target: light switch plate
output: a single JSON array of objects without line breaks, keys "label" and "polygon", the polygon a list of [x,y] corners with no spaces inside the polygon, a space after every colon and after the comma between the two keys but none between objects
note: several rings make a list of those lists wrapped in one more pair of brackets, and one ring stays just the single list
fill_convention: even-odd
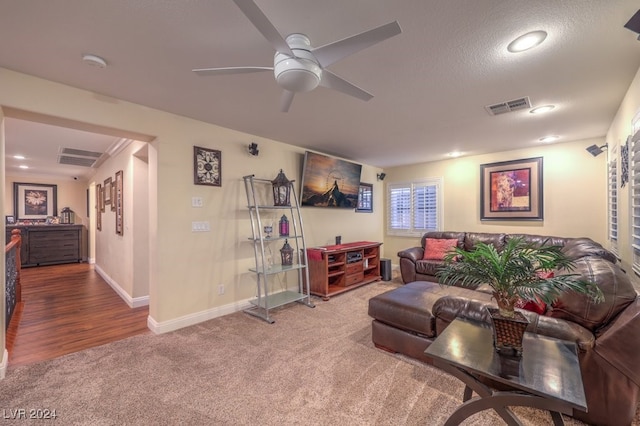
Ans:
[{"label": "light switch plate", "polygon": [[199,207],[197,208],[203,207],[203,201],[202,197],[192,197],[192,207]]},{"label": "light switch plate", "polygon": [[210,225],[209,221],[193,221],[192,224],[192,232],[209,232],[210,230]]}]

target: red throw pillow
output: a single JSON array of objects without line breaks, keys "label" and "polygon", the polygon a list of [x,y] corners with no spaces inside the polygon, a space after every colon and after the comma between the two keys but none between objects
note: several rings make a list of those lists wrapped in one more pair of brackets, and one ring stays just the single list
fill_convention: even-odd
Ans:
[{"label": "red throw pillow", "polygon": [[[543,315],[546,311],[546,303],[539,299],[535,301],[525,301],[521,300],[516,303],[516,307],[526,310],[538,313],[538,314]],[[542,279],[548,279],[554,277],[554,271],[538,271],[537,276]]]},{"label": "red throw pillow", "polygon": [[451,250],[457,246],[458,240],[456,239],[439,239],[425,238],[425,248],[424,253],[423,260],[443,260],[446,254]]},{"label": "red throw pillow", "polygon": [[543,301],[539,300],[535,301],[526,301],[520,300],[516,303],[516,307],[533,312],[538,313],[536,314],[543,315],[546,311],[546,305]]}]

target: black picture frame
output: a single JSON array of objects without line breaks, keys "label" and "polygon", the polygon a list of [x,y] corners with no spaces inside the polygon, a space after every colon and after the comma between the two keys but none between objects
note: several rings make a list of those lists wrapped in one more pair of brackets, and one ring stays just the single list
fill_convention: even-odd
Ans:
[{"label": "black picture frame", "polygon": [[544,219],[543,198],[543,157],[523,159],[485,164],[480,165],[480,198],[481,204],[480,213],[480,220],[503,220],[540,221]]},{"label": "black picture frame", "polygon": [[26,220],[45,221],[48,216],[57,216],[57,185],[19,182],[14,182],[13,188],[14,202],[14,217],[17,221]]},{"label": "black picture frame", "polygon": [[361,213],[373,213],[373,184],[369,183],[365,183],[361,182],[359,186],[358,193],[357,206],[355,211]]},{"label": "black picture frame", "polygon": [[194,184],[199,185],[204,185],[221,187],[222,166],[221,161],[221,151],[202,147],[194,146],[194,151],[193,155],[194,163]]}]

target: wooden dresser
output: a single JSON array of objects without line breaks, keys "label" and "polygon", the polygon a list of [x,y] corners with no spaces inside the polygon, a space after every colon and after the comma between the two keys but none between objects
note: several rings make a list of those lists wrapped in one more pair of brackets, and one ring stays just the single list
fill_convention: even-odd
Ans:
[{"label": "wooden dresser", "polygon": [[82,262],[82,235],[83,225],[6,225],[6,242],[10,241],[11,237],[11,230],[20,228],[22,237],[21,258],[22,267],[77,262]]},{"label": "wooden dresser", "polygon": [[327,300],[332,296],[372,282],[381,280],[380,267],[380,252],[379,248],[382,243],[361,241],[331,246],[318,247],[307,249],[310,279],[310,290],[312,294],[320,296]]}]

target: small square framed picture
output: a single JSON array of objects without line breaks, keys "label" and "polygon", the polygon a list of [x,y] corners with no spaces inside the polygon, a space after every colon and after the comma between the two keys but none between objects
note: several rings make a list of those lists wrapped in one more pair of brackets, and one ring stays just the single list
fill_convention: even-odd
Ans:
[{"label": "small square framed picture", "polygon": [[8,224],[15,224],[15,217],[12,215],[8,215],[6,216],[5,217],[5,223]]}]

